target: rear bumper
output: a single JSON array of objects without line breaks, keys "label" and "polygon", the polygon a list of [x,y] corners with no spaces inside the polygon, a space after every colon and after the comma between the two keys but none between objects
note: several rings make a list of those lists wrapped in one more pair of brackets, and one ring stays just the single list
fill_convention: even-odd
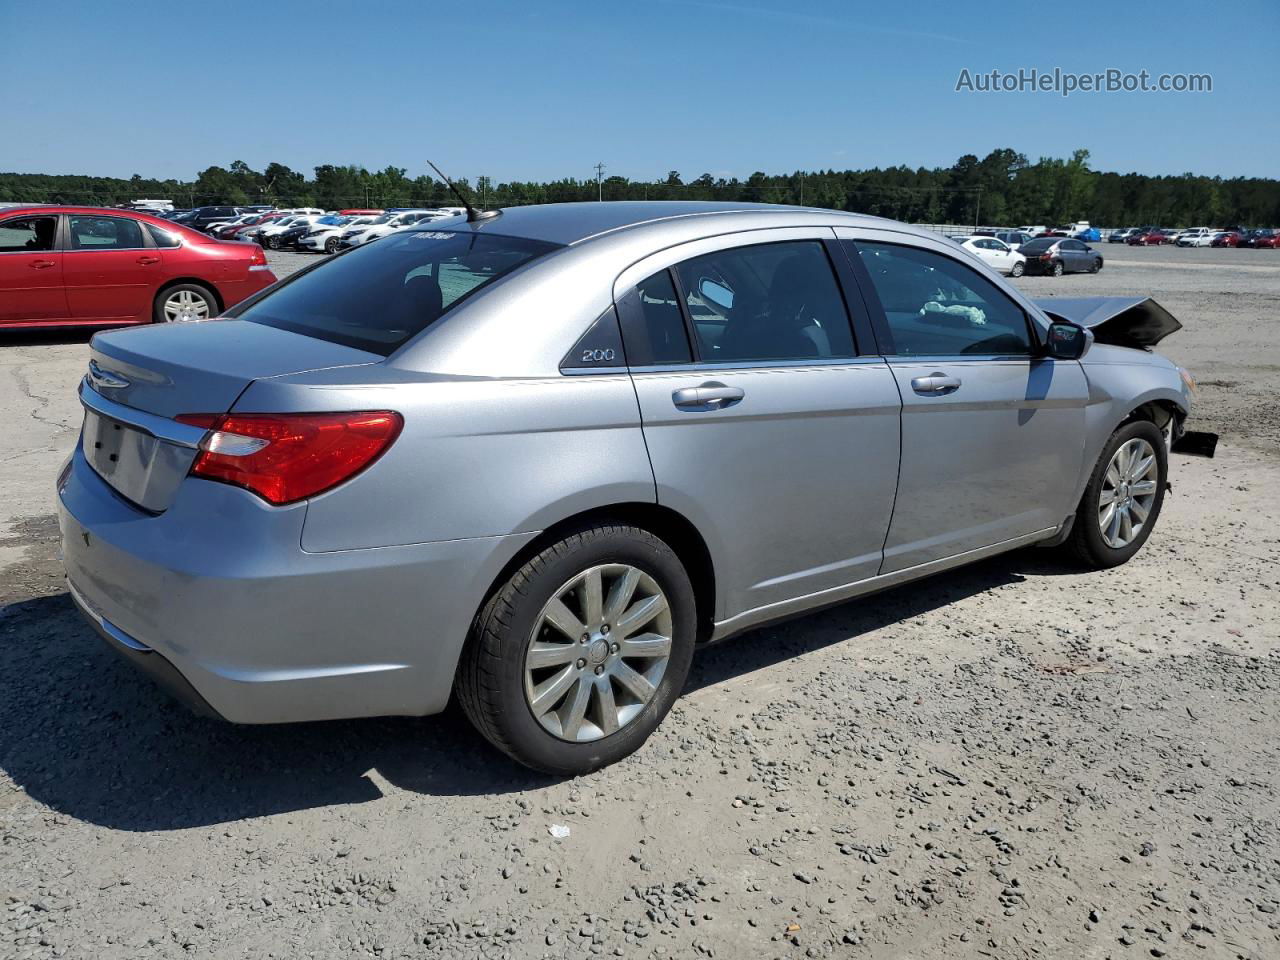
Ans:
[{"label": "rear bumper", "polygon": [[155,683],[198,715],[214,718],[222,718],[177,668],[159,653],[124,633],[97,613],[70,583],[69,592],[79,611],[112,651],[134,667],[151,678]]},{"label": "rear bumper", "polygon": [[115,650],[198,708],[238,723],[271,723],[385,715],[423,715],[443,710],[450,694],[455,667],[472,618],[499,571],[534,534],[319,553],[304,552],[299,545],[306,504],[274,509],[236,487],[187,478],[163,515],[144,514],[115,495],[76,450],[58,494],[58,509],[65,567],[76,603]]}]

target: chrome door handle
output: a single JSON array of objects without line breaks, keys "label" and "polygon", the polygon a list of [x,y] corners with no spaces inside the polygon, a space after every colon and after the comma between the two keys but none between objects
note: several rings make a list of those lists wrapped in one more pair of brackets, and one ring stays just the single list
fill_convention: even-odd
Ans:
[{"label": "chrome door handle", "polygon": [[137,258],[137,263],[144,265],[148,265],[160,262],[160,258],[156,256],[141,256]]},{"label": "chrome door handle", "polygon": [[56,265],[54,261],[49,260],[39,259],[30,262],[29,266],[35,269],[44,269],[52,267]]},{"label": "chrome door handle", "polygon": [[960,378],[946,375],[940,372],[936,372],[929,376],[915,378],[911,380],[912,389],[917,393],[935,395],[944,395],[954,392],[959,389],[962,384]]},{"label": "chrome door handle", "polygon": [[738,402],[744,398],[745,392],[742,388],[726,386],[722,383],[711,381],[698,386],[678,389],[673,392],[672,397],[674,405],[681,408],[702,408],[714,410],[723,408]]}]

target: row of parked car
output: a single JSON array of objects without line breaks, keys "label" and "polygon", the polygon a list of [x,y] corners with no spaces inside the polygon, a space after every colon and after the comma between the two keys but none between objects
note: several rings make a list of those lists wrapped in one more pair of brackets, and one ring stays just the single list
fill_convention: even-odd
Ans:
[{"label": "row of parked car", "polygon": [[287,249],[331,253],[368,242],[415,224],[465,213],[462,207],[368,209],[360,208],[326,211],[316,208],[279,209],[259,207],[214,206],[162,214],[172,221],[201,231],[217,239],[251,241],[271,250]]},{"label": "row of parked car", "polygon": [[995,231],[987,230],[968,235],[955,235],[948,237],[996,271],[1010,277],[1018,277],[1024,274],[1058,276],[1075,272],[1096,273],[1103,268],[1103,257],[1079,238],[1051,233],[1033,237],[1024,231]]},{"label": "row of parked car", "polygon": [[1128,228],[1111,232],[1107,240],[1111,243],[1125,243],[1131,245],[1172,245],[1180,247],[1228,247],[1275,248],[1280,247],[1280,231],[1270,228],[1263,228],[1251,230],[1240,227],[1214,228],[1200,227],[1180,230],[1146,226]]}]

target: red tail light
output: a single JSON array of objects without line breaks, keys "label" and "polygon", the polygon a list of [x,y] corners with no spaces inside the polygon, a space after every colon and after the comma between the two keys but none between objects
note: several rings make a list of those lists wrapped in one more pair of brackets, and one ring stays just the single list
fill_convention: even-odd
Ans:
[{"label": "red tail light", "polygon": [[395,441],[404,423],[401,415],[390,410],[341,413],[256,414],[192,414],[176,417],[179,422],[207,429],[190,471],[191,475],[244,487],[277,506],[312,497],[347,480],[369,466]]},{"label": "red tail light", "polygon": [[251,255],[250,266],[263,266],[267,265],[265,253],[261,246],[255,244]]},{"label": "red tail light", "polygon": [[1053,259],[1053,255],[1052,251],[1047,251],[1038,258],[1043,261],[1049,261]]}]

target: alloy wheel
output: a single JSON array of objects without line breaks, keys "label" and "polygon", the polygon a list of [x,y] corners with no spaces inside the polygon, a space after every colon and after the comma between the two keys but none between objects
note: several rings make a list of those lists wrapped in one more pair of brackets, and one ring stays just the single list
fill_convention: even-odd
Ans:
[{"label": "alloy wheel", "polygon": [[182,322],[209,319],[210,307],[207,300],[194,291],[187,289],[172,292],[165,300],[163,306],[164,317],[167,322]]},{"label": "alloy wheel", "polygon": [[673,624],[669,601],[654,577],[629,564],[611,563],[591,567],[562,585],[539,613],[525,654],[524,675],[526,702],[541,726],[557,738],[573,742],[589,742],[611,735],[635,720],[656,693],[671,657]]},{"label": "alloy wheel", "polygon": [[1104,476],[1098,504],[1098,522],[1103,541],[1112,549],[1120,549],[1131,543],[1142,531],[1158,492],[1159,466],[1155,451],[1145,439],[1134,438],[1121,445],[1111,459]]}]

